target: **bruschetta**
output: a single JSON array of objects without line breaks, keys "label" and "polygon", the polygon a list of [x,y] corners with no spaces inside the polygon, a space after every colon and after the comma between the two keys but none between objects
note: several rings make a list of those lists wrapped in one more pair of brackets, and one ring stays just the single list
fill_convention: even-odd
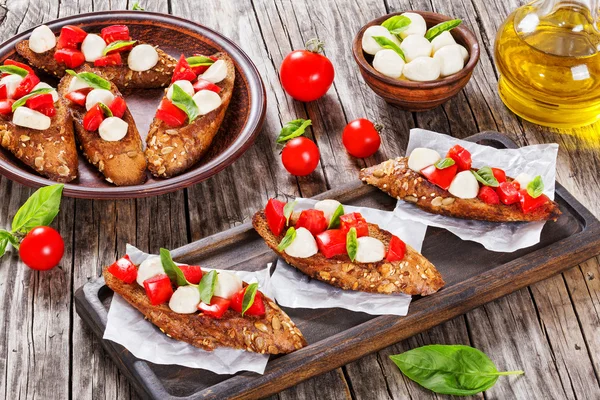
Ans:
[{"label": "bruschetta", "polygon": [[69,70],[67,75],[61,79],[59,86],[59,93],[64,97],[74,121],[77,141],[85,156],[105,177],[107,181],[118,186],[129,186],[143,183],[146,178],[146,162],[143,152],[141,139],[135,123],[123,97],[118,90],[115,84],[106,79],[101,72],[84,66],[79,73]]},{"label": "bruschetta", "polygon": [[227,347],[265,354],[282,354],[289,353],[306,346],[306,339],[285,312],[278,307],[275,302],[259,291],[256,283],[246,284],[236,274],[226,271],[206,271],[197,266],[175,264],[166,250],[161,248],[161,256],[150,257],[138,266],[134,265],[127,256],[104,268],[103,275],[107,286],[120,295],[168,336],[206,350],[211,351],[218,347]]},{"label": "bruschetta", "polygon": [[68,69],[76,70],[85,65],[102,70],[105,76],[110,80],[121,90],[128,88],[153,88],[164,87],[168,85],[174,70],[176,60],[158,48],[132,39],[127,25],[114,25],[103,28],[98,34],[88,33],[75,25],[66,25],[60,30],[60,35],[56,36],[48,26],[42,25],[33,30],[28,40],[24,40],[16,45],[16,51],[34,67],[61,78],[65,75]]},{"label": "bruschetta", "polygon": [[267,245],[288,263],[310,277],[343,289],[384,294],[401,293],[424,296],[433,294],[444,286],[444,280],[433,264],[398,237],[365,220],[360,213],[344,213],[342,204],[334,200],[324,200],[317,203],[314,209],[304,210],[298,214],[286,214],[286,204],[276,199],[270,199],[265,209],[256,213],[253,218],[253,226],[265,241]]},{"label": "bruschetta", "polygon": [[0,69],[3,75],[0,79],[0,143],[20,160],[40,174],[52,180],[65,183],[76,179],[78,174],[78,159],[73,130],[72,119],[67,107],[59,96],[55,88],[41,81],[30,67],[19,62],[8,59]]},{"label": "bruschetta", "polygon": [[145,152],[151,173],[157,177],[168,178],[182,173],[198,162],[207,152],[221,125],[232,96],[235,79],[235,67],[230,57],[222,52],[209,57],[200,55],[186,58],[182,55],[176,67],[172,78],[172,82],[160,104],[147,136],[147,147]]},{"label": "bruschetta", "polygon": [[543,194],[543,183],[540,176],[532,177],[524,173],[515,178],[507,177],[503,169],[486,166],[473,170],[470,153],[458,144],[449,150],[444,159],[437,151],[425,148],[415,148],[408,157],[400,157],[360,171],[360,178],[363,182],[377,187],[395,198],[409,202],[428,212],[458,218],[497,222],[515,222],[555,220],[561,215],[558,204]]}]

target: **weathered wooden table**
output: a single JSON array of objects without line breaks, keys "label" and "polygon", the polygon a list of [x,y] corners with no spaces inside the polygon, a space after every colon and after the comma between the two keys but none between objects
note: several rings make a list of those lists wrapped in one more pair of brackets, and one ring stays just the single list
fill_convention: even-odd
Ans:
[{"label": "weathered wooden table", "polygon": [[[143,0],[144,9],[179,15],[216,29],[237,42],[255,62],[264,78],[269,100],[265,127],[254,146],[236,163],[208,181],[176,193],[147,199],[123,201],[99,201],[64,199],[56,225],[67,243],[62,266],[44,274],[33,272],[19,262],[14,250],[0,261],[0,397],[7,399],[127,399],[136,397],[127,382],[100,347],[97,339],[85,328],[75,312],[72,300],[75,289],[99,275],[102,266],[122,254],[128,241],[145,250],[156,251],[160,246],[174,248],[245,222],[270,196],[310,196],[355,179],[359,168],[404,152],[410,127],[422,127],[462,137],[487,129],[505,132],[521,144],[559,142],[558,180],[596,215],[600,217],[600,123],[584,129],[558,132],[522,121],[505,109],[496,92],[497,72],[492,61],[494,36],[503,19],[521,3],[516,0],[443,0],[421,1],[381,0],[332,1],[250,0]],[[524,369],[526,376],[503,378],[482,397],[498,399],[600,398],[600,266],[598,256],[559,275],[477,309],[415,337],[280,393],[280,399],[374,399],[429,398],[434,396],[403,377],[387,356],[427,343],[459,343],[472,345],[486,352],[501,369]],[[456,98],[429,113],[413,114],[386,105],[366,87],[351,56],[351,41],[360,26],[379,15],[409,9],[430,10],[461,18],[477,35],[484,51],[470,83]],[[313,36],[326,40],[326,53],[336,68],[336,81],[326,97],[311,104],[296,103],[282,92],[277,70],[284,56]],[[126,1],[68,0],[2,0],[0,41],[47,20],[84,12],[132,7]],[[310,118],[313,122],[312,134],[321,152],[321,166],[310,177],[295,179],[281,165],[274,139],[283,123],[296,118]],[[362,116],[385,124],[382,148],[374,157],[359,161],[346,155],[341,142],[341,131],[347,122]],[[5,227],[32,190],[1,177],[0,184],[0,226]]]}]

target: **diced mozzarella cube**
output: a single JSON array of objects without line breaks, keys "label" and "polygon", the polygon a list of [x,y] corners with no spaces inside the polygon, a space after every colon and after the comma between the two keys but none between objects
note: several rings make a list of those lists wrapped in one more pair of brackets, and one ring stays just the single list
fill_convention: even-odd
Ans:
[{"label": "diced mozzarella cube", "polygon": [[458,45],[460,49],[461,54],[465,63],[468,61],[470,56],[468,51],[464,46],[460,45]]},{"label": "diced mozzarella cube", "polygon": [[329,223],[333,215],[337,209],[341,204],[338,200],[327,199],[317,202],[314,207],[317,210],[323,211],[325,217],[328,223]]},{"label": "diced mozzarella cube", "polygon": [[440,75],[441,69],[439,61],[430,57],[419,57],[406,64],[404,67],[403,74],[408,80],[421,82],[437,80]]},{"label": "diced mozzarella cube", "polygon": [[197,308],[200,301],[200,293],[197,287],[190,285],[185,286],[181,286],[177,288],[171,297],[169,303],[169,308],[173,311],[180,314],[190,314],[194,313],[199,310]]},{"label": "diced mozzarella cube", "polygon": [[376,70],[384,75],[395,79],[399,78],[402,74],[403,68],[405,64],[404,60],[392,49],[383,49],[375,54],[373,62],[373,66]]},{"label": "diced mozzarella cube", "polygon": [[415,148],[411,153],[408,160],[408,167],[414,171],[419,172],[424,168],[429,166],[435,163],[441,159],[440,154],[436,151],[431,149],[425,148]]},{"label": "diced mozzarella cube", "polygon": [[225,298],[230,299],[233,295],[241,290],[243,286],[243,282],[239,276],[231,272],[225,271],[219,271],[217,281],[213,295],[216,296]]},{"label": "diced mozzarella cube", "polygon": [[440,49],[446,46],[452,45],[456,44],[456,42],[450,31],[444,31],[439,35],[432,40],[431,42],[432,46],[432,50],[434,54]]},{"label": "diced mozzarella cube", "polygon": [[5,85],[7,90],[7,96],[8,98],[12,98],[16,89],[19,85],[23,79],[21,76],[14,74],[10,74],[0,79],[0,85]]},{"label": "diced mozzarella cube", "polygon": [[452,75],[462,70],[464,66],[464,62],[459,45],[455,45],[457,44],[443,47],[434,54],[434,59],[438,60],[440,64],[440,76],[444,77]]},{"label": "diced mozzarella cube", "polygon": [[383,243],[379,240],[375,238],[367,236],[364,236],[357,239],[357,249],[355,261],[362,263],[372,263],[380,261],[385,257],[385,247]]},{"label": "diced mozzarella cube", "polygon": [[526,173],[522,173],[516,176],[514,180],[515,181],[519,183],[521,189],[526,189],[528,184],[533,180],[532,176]]},{"label": "diced mozzarella cube", "polygon": [[400,46],[405,55],[406,61],[409,62],[419,57],[429,57],[432,52],[432,46],[431,42],[424,37],[420,35],[408,35],[402,42]]},{"label": "diced mozzarella cube", "polygon": [[301,258],[305,258],[310,257],[317,253],[318,249],[316,241],[311,233],[305,228],[301,227],[301,228],[296,229],[296,237],[292,242],[284,251],[289,255],[293,257]]},{"label": "diced mozzarella cube", "polygon": [[179,80],[175,82],[169,87],[169,88],[167,92],[167,97],[170,101],[171,100],[173,95],[173,85],[177,85],[178,86],[185,92],[191,96],[193,96],[195,92],[195,91],[191,82],[186,80]]},{"label": "diced mozzarella cube", "polygon": [[111,105],[114,99],[114,95],[109,90],[101,89],[92,89],[88,94],[86,98],[86,109],[89,110],[93,107],[98,103],[102,103],[107,106]]},{"label": "diced mozzarella cube", "polygon": [[33,87],[32,91],[39,89],[53,89],[50,93],[52,96],[53,102],[57,102],[59,98],[58,99],[58,94],[55,88],[44,82],[40,82],[35,86]]},{"label": "diced mozzarella cube", "polygon": [[136,281],[139,285],[143,287],[143,282],[148,279],[160,274],[164,274],[165,272],[161,260],[159,256],[153,256],[148,258],[140,264],[137,272],[137,276]]},{"label": "diced mozzarella cube", "polygon": [[427,30],[426,22],[420,14],[407,12],[400,15],[408,17],[411,21],[407,29],[400,33],[400,37],[403,39],[411,35],[417,35],[424,36]]},{"label": "diced mozzarella cube", "polygon": [[131,70],[140,72],[152,69],[158,62],[159,58],[158,54],[156,50],[153,46],[146,44],[141,44],[134,47],[129,54],[128,59],[128,65]]},{"label": "diced mozzarella cube", "polygon": [[478,194],[479,190],[479,184],[477,180],[471,171],[467,170],[458,173],[454,178],[448,190],[451,194],[459,198],[463,199],[467,199],[476,198]]},{"label": "diced mozzarella cube", "polygon": [[23,106],[21,106],[14,111],[12,121],[15,125],[19,126],[33,129],[38,130],[45,130],[49,128],[51,124],[51,118],[39,112]]},{"label": "diced mozzarella cube", "polygon": [[56,46],[56,37],[49,27],[45,25],[41,25],[33,30],[29,39],[29,47],[33,52],[38,53],[43,53],[50,50]]},{"label": "diced mozzarella cube", "polygon": [[218,108],[221,104],[221,100],[220,95],[210,90],[200,90],[192,97],[197,106],[199,110],[200,115],[204,115]]},{"label": "diced mozzarella cube", "polygon": [[120,118],[116,117],[109,117],[102,121],[99,127],[99,134],[102,139],[108,141],[118,141],[125,137],[128,131],[128,123]]},{"label": "diced mozzarella cube", "polygon": [[81,50],[87,62],[93,62],[102,57],[103,56],[103,52],[107,45],[105,41],[99,35],[93,34],[88,34],[83,41],[81,45]]},{"label": "diced mozzarella cube", "polygon": [[70,81],[69,86],[67,92],[70,93],[77,90],[89,88],[90,86],[87,82],[77,77],[72,77]]},{"label": "diced mozzarella cube", "polygon": [[216,84],[226,78],[227,74],[227,63],[223,60],[216,60],[201,76],[202,78],[208,81]]},{"label": "diced mozzarella cube", "polygon": [[400,47],[400,43],[396,37],[389,32],[387,28],[379,25],[368,27],[365,31],[362,38],[362,46],[363,50],[368,54],[375,55],[379,51],[383,49],[373,38],[375,36],[382,36],[387,38],[393,42]]}]

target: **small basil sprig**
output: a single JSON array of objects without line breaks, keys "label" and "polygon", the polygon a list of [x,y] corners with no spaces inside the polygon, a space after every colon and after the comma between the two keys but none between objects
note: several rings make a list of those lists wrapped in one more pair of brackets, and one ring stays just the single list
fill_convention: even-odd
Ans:
[{"label": "small basil sprig", "polygon": [[446,21],[436,25],[429,29],[425,34],[425,38],[431,41],[445,31],[449,31],[455,28],[461,24],[463,20],[457,19],[453,19],[455,20]]},{"label": "small basil sprig", "polygon": [[471,171],[477,180],[486,186],[494,187],[498,187],[499,183],[495,177],[491,168],[487,166],[481,168],[476,171],[472,170]]},{"label": "small basil sprig", "polygon": [[106,46],[102,53],[105,57],[109,52],[117,50],[124,47],[130,46],[136,43],[135,39],[131,41],[118,40],[113,42],[112,42]]},{"label": "small basil sprig", "polygon": [[280,252],[284,251],[287,247],[289,247],[296,237],[296,231],[294,227],[289,227],[286,233],[286,234],[279,244],[277,248],[278,251]]},{"label": "small basil sprig", "polygon": [[405,62],[406,58],[404,53],[399,46],[388,38],[383,36],[373,36],[373,38],[382,48],[387,49],[391,49],[395,51]]},{"label": "small basil sprig", "polygon": [[160,255],[161,263],[165,272],[172,282],[179,286],[185,286],[189,284],[185,277],[182,270],[176,265],[172,259],[170,252],[164,248],[160,248]]},{"label": "small basil sprig", "polygon": [[340,217],[345,214],[344,213],[344,209],[342,204],[340,204],[336,209],[330,219],[327,230],[328,229],[334,229],[339,227],[340,223]]},{"label": "small basil sprig", "polygon": [[137,1],[133,3],[132,10],[137,11],[144,11],[144,8],[140,5],[141,4]]},{"label": "small basil sprig", "polygon": [[212,269],[209,273],[204,274],[198,286],[201,301],[206,304],[210,304],[218,279],[218,272]]},{"label": "small basil sprig", "polygon": [[112,112],[108,106],[101,102],[98,103],[98,105],[102,111],[105,117],[113,117],[113,113]]},{"label": "small basil sprig", "polygon": [[247,286],[243,297],[242,306],[242,317],[246,311],[253,305],[258,287],[258,283],[252,283]]},{"label": "small basil sprig", "polygon": [[312,122],[309,118],[308,120],[302,119],[296,119],[285,124],[281,130],[279,135],[277,139],[277,143],[283,143],[296,137],[298,137],[304,134],[307,127],[311,125]]},{"label": "small basil sprig", "polygon": [[531,181],[529,183],[526,188],[528,194],[533,198],[537,198],[543,194],[544,188],[544,184],[542,179],[540,175],[538,175]]},{"label": "small basil sprig", "polygon": [[348,255],[351,261],[354,262],[357,252],[358,248],[357,237],[357,233],[356,228],[352,227],[348,232],[347,234],[346,241],[346,247]]},{"label": "small basil sprig", "polygon": [[208,57],[200,55],[196,55],[186,58],[186,60],[190,67],[207,66],[208,66],[212,65],[215,61]]},{"label": "small basil sprig", "polygon": [[290,203],[291,202],[286,203],[283,209],[284,216],[286,219],[286,224],[289,224],[289,221],[294,209],[295,205],[297,202],[295,199],[294,201]]},{"label": "small basil sprig", "polygon": [[410,350],[397,355],[391,355],[390,358],[406,376],[420,385],[436,393],[451,395],[466,396],[477,394],[491,388],[496,382],[499,376],[506,375],[522,375],[525,371],[507,371],[499,372],[489,357],[479,350],[469,346],[459,345],[429,345]]},{"label": "small basil sprig", "polygon": [[42,94],[50,93],[56,89],[50,88],[41,88],[32,91],[28,94],[22,97],[16,101],[12,104],[12,110],[13,112],[19,107],[23,106],[29,98]]},{"label": "small basil sprig", "polygon": [[70,70],[66,70],[67,73],[84,81],[91,87],[95,89],[101,89],[110,90],[111,86],[110,82],[101,77],[94,73],[90,72],[86,72],[76,73],[75,71],[68,69]]},{"label": "small basil sprig", "polygon": [[29,72],[23,68],[13,65],[4,65],[0,66],[0,72],[5,73],[16,75],[23,77],[27,76]]},{"label": "small basil sprig", "polygon": [[182,89],[175,83],[173,86],[173,93],[171,101],[177,107],[184,111],[187,115],[190,123],[192,123],[199,115],[199,111],[198,107],[192,97]]},{"label": "small basil sprig", "polygon": [[437,169],[445,169],[455,165],[455,161],[451,158],[445,158],[440,160],[434,164]]},{"label": "small basil sprig", "polygon": [[381,24],[384,27],[391,33],[395,35],[399,35],[400,33],[408,28],[411,22],[409,18],[403,15],[397,15],[389,18]]}]

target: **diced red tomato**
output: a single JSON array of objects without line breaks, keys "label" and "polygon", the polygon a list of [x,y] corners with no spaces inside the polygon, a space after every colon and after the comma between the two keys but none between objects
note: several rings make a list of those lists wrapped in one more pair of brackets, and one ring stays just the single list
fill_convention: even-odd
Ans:
[{"label": "diced red tomato", "polygon": [[458,168],[458,171],[470,170],[472,162],[470,152],[459,145],[455,145],[447,152],[447,157],[452,158],[455,162]]},{"label": "diced red tomato", "polygon": [[35,74],[35,72],[32,68],[25,64],[11,59],[7,59],[4,61],[4,65],[11,65],[19,67],[26,70],[27,72],[31,74]]},{"label": "diced red tomato", "polygon": [[478,198],[487,204],[493,204],[491,205],[499,204],[500,202],[499,196],[493,188],[488,186],[482,186],[479,191],[478,196]]},{"label": "diced red tomato", "polygon": [[331,229],[320,233],[315,237],[319,250],[326,258],[330,258],[339,255],[347,253],[346,242],[347,232],[345,232],[340,229]]},{"label": "diced red tomato", "polygon": [[534,211],[545,204],[550,200],[546,195],[542,194],[536,198],[531,197],[525,188],[518,192],[519,194],[519,199],[522,212],[526,214]]},{"label": "diced red tomato", "polygon": [[56,115],[56,109],[54,105],[48,105],[50,106],[43,107],[38,110],[39,112],[49,117],[54,117],[52,116]]},{"label": "diced red tomato", "polygon": [[185,122],[187,118],[187,114],[182,110],[176,106],[168,99],[164,98],[161,102],[158,109],[155,117],[161,120],[168,126],[172,128],[178,127],[182,126]]},{"label": "diced red tomato", "polygon": [[113,101],[110,105],[109,108],[114,116],[120,118],[123,116],[127,108],[127,106],[125,101],[122,97],[118,96],[116,96]]},{"label": "diced red tomato", "polygon": [[[211,66],[197,66],[195,67],[191,67],[191,68],[196,75],[198,75],[203,73]],[[213,56],[208,56],[211,60],[216,61],[218,60],[218,58]],[[200,54],[193,54],[196,56],[200,56]]]},{"label": "diced red tomato", "polygon": [[30,73],[24,77],[21,81],[15,90],[13,97],[14,99],[18,99],[30,93],[35,86],[41,81],[35,74]]},{"label": "diced red tomato", "polygon": [[122,65],[122,59],[120,53],[113,53],[99,58],[94,61],[94,66],[100,67],[113,66]]},{"label": "diced red tomato", "polygon": [[499,168],[491,168],[494,176],[499,183],[506,182],[506,175],[505,171]]},{"label": "diced red tomato", "polygon": [[310,209],[302,211],[295,225],[296,229],[303,227],[311,232],[313,236],[317,235],[327,229],[328,224],[323,212],[324,211],[313,209]]},{"label": "diced red tomato", "polygon": [[104,118],[104,113],[101,107],[97,104],[85,113],[83,120],[83,127],[88,131],[97,131]]},{"label": "diced red tomato", "polygon": [[196,93],[197,92],[201,90],[210,90],[216,93],[220,93],[221,89],[220,87],[213,83],[201,78],[198,78],[196,82],[192,85]]},{"label": "diced red tomato", "polygon": [[190,265],[181,265],[179,267],[183,273],[185,277],[188,282],[193,284],[197,284],[201,281],[202,277],[202,271],[200,266]]},{"label": "diced red tomato", "polygon": [[8,98],[8,95],[6,85],[2,84],[1,86],[0,84],[0,100],[4,100]]},{"label": "diced red tomato", "polygon": [[202,302],[198,305],[198,309],[205,315],[218,319],[220,319],[228,309],[231,302],[230,300],[222,297],[213,296],[211,300],[210,305],[208,305]]},{"label": "diced red tomato", "polygon": [[147,295],[152,305],[158,305],[166,302],[170,299],[173,294],[173,289],[169,277],[165,274],[159,274],[144,281],[144,287]]},{"label": "diced red tomato", "polygon": [[191,68],[188,63],[184,55],[182,54],[176,66],[175,67],[174,72],[172,78],[172,82],[176,81],[181,80],[193,81],[196,77],[196,75]]},{"label": "diced red tomato", "polygon": [[399,261],[403,259],[405,255],[406,251],[406,245],[401,239],[394,235],[393,235],[390,241],[388,251],[385,259],[390,262],[395,261]]},{"label": "diced red tomato", "polygon": [[66,94],[65,97],[66,98],[72,102],[81,106],[84,106],[86,101],[87,94],[93,89],[91,88],[86,88],[74,91],[73,91]]},{"label": "diced red tomato", "polygon": [[359,212],[344,214],[340,218],[340,230],[347,234],[352,227],[356,228],[357,233],[357,237],[368,236],[369,234],[368,225],[366,221]]},{"label": "diced red tomato", "polygon": [[265,213],[268,225],[271,231],[274,235],[279,236],[282,232],[286,224],[286,219],[284,215],[284,208],[287,203],[271,198],[268,202],[265,208]]},{"label": "diced red tomato", "polygon": [[447,190],[452,182],[457,173],[458,168],[457,163],[451,166],[443,169],[438,169],[435,165],[431,165],[425,168],[420,171],[428,180],[441,188]]},{"label": "diced red tomato", "polygon": [[15,101],[11,99],[7,99],[5,100],[0,100],[0,115],[8,115],[12,113],[12,105]]},{"label": "diced red tomato", "polygon": [[[262,293],[257,290],[253,303],[243,315],[257,316],[261,316],[265,314],[265,308]],[[243,299],[247,287],[245,287],[231,297],[231,301],[230,308],[238,312],[242,312]]]},{"label": "diced red tomato", "polygon": [[108,44],[118,40],[127,41],[131,39],[128,27],[125,25],[112,25],[102,29],[100,35],[104,40]]},{"label": "diced red tomato", "polygon": [[512,183],[508,182],[502,182],[496,189],[499,199],[502,203],[506,205],[510,205],[515,203],[519,201],[519,196],[518,189]]},{"label": "diced red tomato", "polygon": [[85,57],[81,51],[74,49],[64,48],[56,51],[54,57],[57,62],[65,64],[68,68],[76,68],[80,66],[85,63]]},{"label": "diced red tomato", "polygon": [[27,99],[25,105],[29,108],[35,110],[49,106],[53,106],[54,102],[51,94],[49,93],[42,94],[36,95]]},{"label": "diced red tomato", "polygon": [[136,280],[137,276],[137,269],[127,254],[124,257],[118,260],[108,267],[107,270],[114,276],[125,283],[130,284]]},{"label": "diced red tomato", "polygon": [[80,28],[76,26],[70,25],[65,25],[61,30],[59,38],[57,42],[57,49],[77,49],[79,44],[83,42],[87,35],[87,32]]}]

